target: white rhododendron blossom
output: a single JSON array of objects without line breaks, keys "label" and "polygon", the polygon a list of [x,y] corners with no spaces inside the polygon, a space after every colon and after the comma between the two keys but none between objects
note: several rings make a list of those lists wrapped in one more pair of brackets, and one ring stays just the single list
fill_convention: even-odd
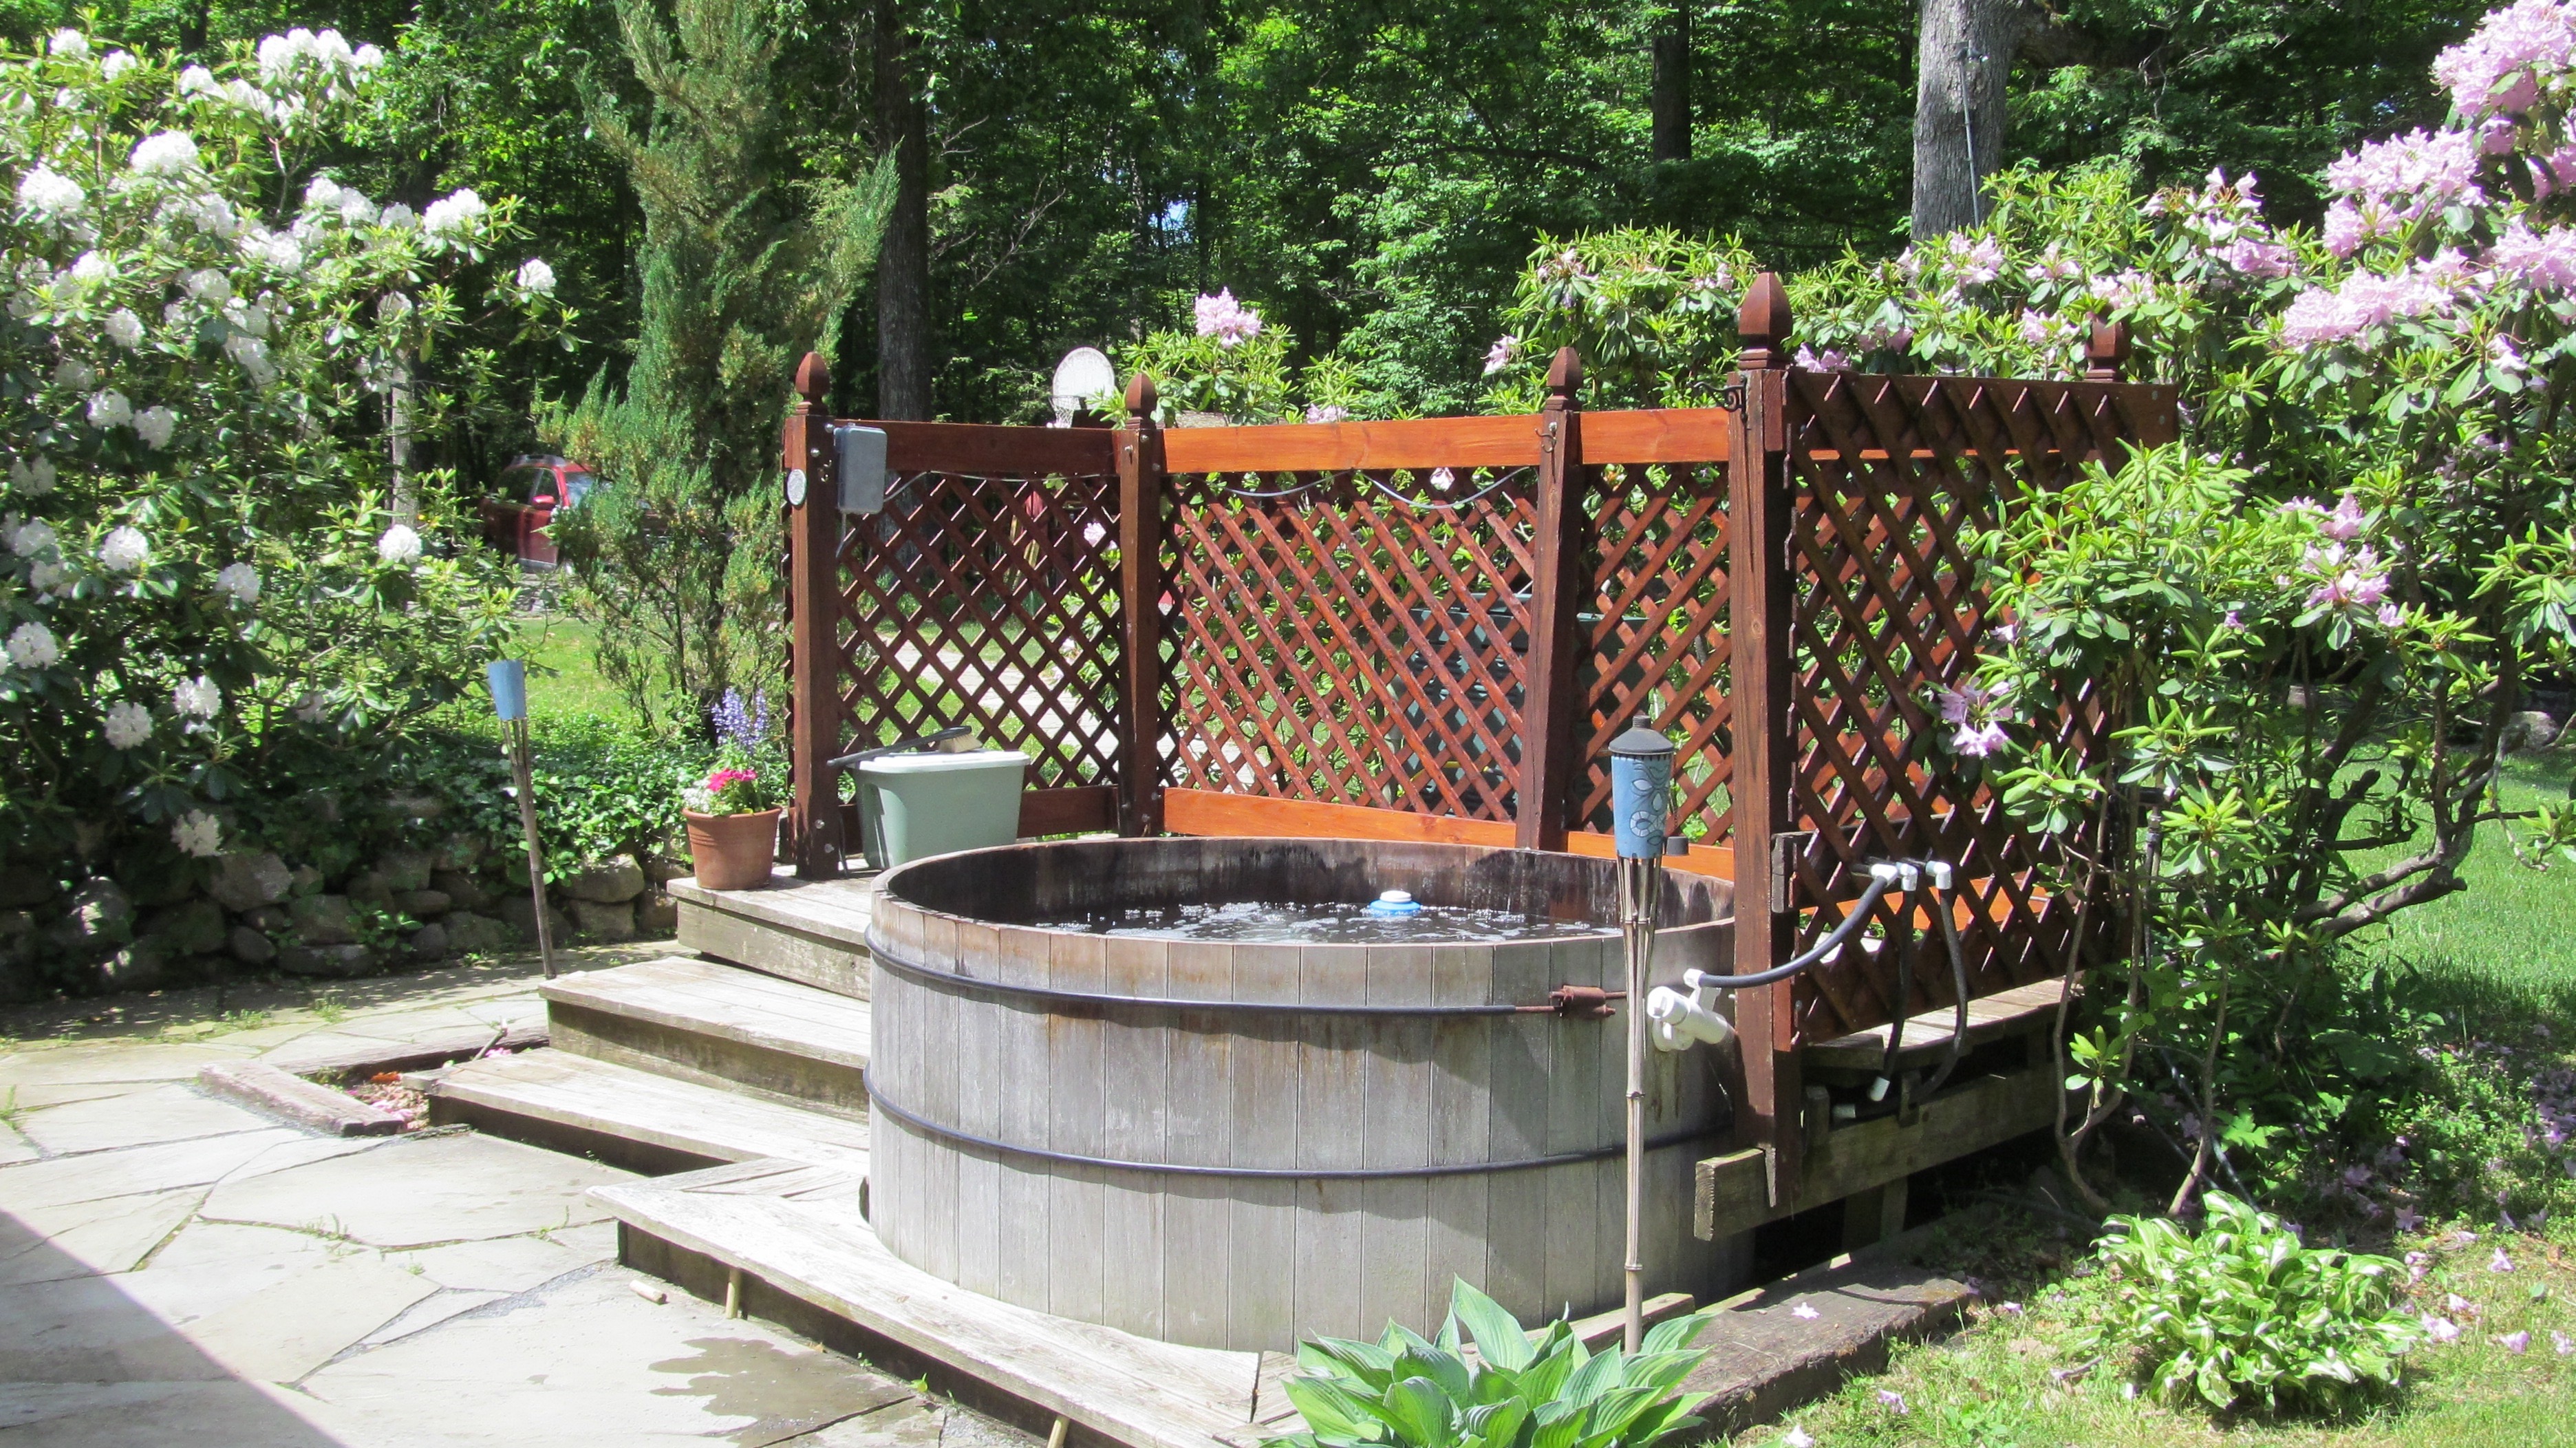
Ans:
[{"label": "white rhododendron blossom", "polygon": [[132,573],[140,571],[149,560],[150,546],[146,535],[128,524],[111,530],[100,546],[99,555],[102,566],[111,572]]},{"label": "white rhododendron blossom", "polygon": [[236,602],[246,606],[256,602],[261,592],[262,580],[258,571],[252,564],[237,561],[226,566],[217,573],[214,585],[216,590]]},{"label": "white rhododendron blossom", "polygon": [[191,810],[179,819],[172,831],[174,843],[184,853],[195,858],[210,858],[222,853],[222,834],[220,824],[212,815],[200,810]]},{"label": "white rhododendron blossom", "polygon": [[86,191],[79,184],[39,164],[22,176],[16,192],[20,204],[39,217],[54,220],[77,216],[87,203]]},{"label": "white rhododendron blossom", "polygon": [[40,519],[20,523],[7,531],[7,541],[12,553],[23,558],[33,558],[41,556],[56,546],[57,535],[52,526]]},{"label": "white rhododendron blossom", "polygon": [[[461,190],[437,203],[435,226],[315,170],[315,158],[365,153],[383,52],[326,30],[295,30],[203,65],[114,50],[75,31],[0,59],[0,249],[8,264],[0,372],[20,380],[0,423],[0,750],[0,799],[52,798],[57,815],[106,832],[98,858],[145,871],[226,847],[266,847],[263,823],[314,788],[333,788],[436,702],[427,690],[376,687],[377,678],[465,679],[508,646],[508,562],[447,541],[473,524],[440,498],[418,516],[392,517],[383,407],[359,388],[399,345],[411,352],[416,401],[426,416],[493,385],[496,349],[509,336],[559,332],[564,314],[548,264],[527,258],[511,206]],[[219,722],[238,716],[282,735],[329,733],[339,763],[290,749],[243,752]],[[340,686],[300,673],[363,638],[368,672]],[[427,296],[489,298],[471,307],[417,305]],[[230,790],[219,817],[195,781]]]},{"label": "white rhododendron blossom", "polygon": [[421,217],[421,229],[427,236],[443,239],[463,239],[472,235],[488,212],[488,207],[474,191],[467,187],[431,203]]},{"label": "white rhododendron blossom", "polygon": [[19,624],[9,635],[6,642],[6,651],[11,663],[22,669],[40,669],[49,667],[60,659],[60,648],[54,635],[44,624],[32,621]]},{"label": "white rhododendron blossom", "polygon": [[110,706],[103,720],[103,734],[110,746],[119,750],[132,750],[148,740],[153,732],[154,722],[149,708],[130,701],[122,701]]},{"label": "white rhododendron blossom", "polygon": [[174,711],[182,715],[210,719],[220,712],[222,705],[222,692],[208,677],[201,675],[193,680],[183,680],[173,689],[172,706]]},{"label": "white rhododendron blossom", "polygon": [[166,449],[174,436],[178,419],[176,413],[166,406],[156,405],[135,416],[133,426],[138,438],[147,446],[155,450]]},{"label": "white rhododendron blossom", "polygon": [[270,358],[270,350],[266,342],[257,337],[243,333],[237,333],[226,340],[224,347],[225,353],[256,381],[264,386],[278,378],[278,370]]},{"label": "white rhododendron blossom", "polygon": [[196,141],[186,132],[166,131],[149,136],[135,145],[128,163],[132,170],[143,175],[166,177],[181,177],[200,168],[200,154]]}]

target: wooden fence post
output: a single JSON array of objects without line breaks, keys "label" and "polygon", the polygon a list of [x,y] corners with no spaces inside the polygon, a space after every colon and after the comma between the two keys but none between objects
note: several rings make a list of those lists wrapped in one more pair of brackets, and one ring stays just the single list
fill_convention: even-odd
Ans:
[{"label": "wooden fence post", "polygon": [[841,753],[838,628],[841,606],[837,564],[842,529],[827,400],[829,372],[821,355],[808,352],[796,371],[795,385],[802,399],[785,423],[782,453],[788,500],[790,744],[792,795],[789,815],[791,852],[799,878],[831,878],[839,873],[844,846],[838,783],[824,762]]},{"label": "wooden fence post", "polygon": [[2131,339],[2124,323],[2095,321],[2088,339],[2086,380],[2094,382],[2115,382],[2121,380],[2123,369],[2131,353]]},{"label": "wooden fence post", "polygon": [[1582,568],[1588,529],[1582,461],[1579,355],[1571,346],[1558,349],[1547,380],[1548,395],[1540,415],[1528,677],[1522,713],[1522,755],[1515,813],[1515,845],[1522,849],[1561,851],[1567,844],[1569,797],[1577,772],[1574,748],[1585,701],[1576,688],[1579,641],[1576,625],[1583,592]]},{"label": "wooden fence post", "polygon": [[1155,417],[1157,395],[1151,377],[1140,372],[1130,381],[1125,398],[1128,419],[1115,441],[1120,490],[1119,535],[1122,624],[1122,675],[1118,830],[1124,836],[1159,836],[1163,828],[1160,770],[1162,601],[1167,589],[1160,552],[1166,531],[1167,476],[1162,431]]},{"label": "wooden fence post", "polygon": [[[1792,616],[1795,582],[1789,543],[1793,497],[1786,462],[1786,375],[1781,347],[1792,326],[1788,300],[1776,273],[1758,276],[1740,308],[1742,408],[1729,470],[1732,785],[1736,892],[1735,969],[1739,975],[1767,970],[1788,960],[1798,938],[1793,869],[1799,844],[1791,785],[1796,763],[1792,691]],[[1799,1177],[1803,1086],[1794,1041],[1796,981],[1792,979],[1738,993],[1736,1002],[1746,1088],[1736,1117],[1739,1147],[1763,1147],[1769,1154],[1771,1204],[1793,1199]]]}]

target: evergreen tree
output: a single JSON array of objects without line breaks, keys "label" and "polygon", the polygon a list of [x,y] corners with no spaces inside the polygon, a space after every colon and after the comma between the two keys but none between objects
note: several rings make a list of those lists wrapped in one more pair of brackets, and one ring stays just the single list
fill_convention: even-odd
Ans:
[{"label": "evergreen tree", "polygon": [[619,0],[622,43],[651,108],[640,132],[611,98],[592,92],[592,124],[629,171],[642,211],[640,334],[622,387],[600,374],[577,406],[552,413],[548,429],[567,454],[597,470],[597,490],[557,528],[576,575],[573,606],[600,623],[599,664],[647,717],[703,730],[708,706],[730,686],[768,687],[782,664],[784,587],[777,446],[796,361],[817,347],[874,257],[889,208],[893,170],[882,161],[855,178],[833,173],[834,155],[799,155],[790,117],[776,99],[776,13],[767,0],[675,0],[667,26],[653,0]]}]

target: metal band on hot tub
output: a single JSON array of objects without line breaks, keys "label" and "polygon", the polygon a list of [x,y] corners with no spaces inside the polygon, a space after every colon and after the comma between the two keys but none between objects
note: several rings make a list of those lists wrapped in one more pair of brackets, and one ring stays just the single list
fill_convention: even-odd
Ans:
[{"label": "metal band on hot tub", "polygon": [[[1579,1152],[1507,1160],[1376,1169],[1264,1168],[1152,1163],[1068,1153],[1000,1141],[931,1122],[885,1098],[871,1074],[864,1075],[871,1113],[881,1112],[908,1127],[939,1140],[1003,1154],[1084,1167],[1180,1176],[1335,1181],[1405,1179],[1494,1174],[1592,1162],[1625,1154],[1625,1142]],[[1703,1140],[1714,1133],[1702,1129],[1648,1140],[1646,1150],[1654,1152]]]},{"label": "metal band on hot tub", "polygon": [[991,980],[938,969],[889,950],[873,929],[865,939],[874,961],[898,974],[926,983],[986,995],[1095,1008],[1141,1009],[1181,1013],[1239,1013],[1403,1017],[1446,1017],[1508,1015],[1555,1011],[1556,1007],[1545,1001],[1526,1006],[1505,1003],[1462,1005],[1402,1004],[1345,1004],[1286,1001],[1216,1001],[1079,992]]}]

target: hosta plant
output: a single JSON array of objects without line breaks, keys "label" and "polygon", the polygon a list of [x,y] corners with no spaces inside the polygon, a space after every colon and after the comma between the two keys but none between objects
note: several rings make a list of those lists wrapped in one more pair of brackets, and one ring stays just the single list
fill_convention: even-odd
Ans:
[{"label": "hosta plant", "polygon": [[1303,1448],[1345,1448],[1365,1444],[1420,1448],[1642,1448],[1701,1426],[1692,1412],[1706,1395],[1682,1395],[1677,1387],[1706,1354],[1688,1347],[1708,1321],[1702,1313],[1654,1325],[1633,1357],[1616,1350],[1592,1354],[1561,1319],[1533,1338],[1502,1306],[1463,1281],[1456,1282],[1451,1310],[1433,1341],[1392,1323],[1377,1344],[1323,1337],[1300,1345],[1299,1362],[1306,1372],[1285,1385],[1308,1427],[1284,1440]]},{"label": "hosta plant", "polygon": [[2423,1336],[2417,1322],[2402,1309],[2403,1265],[2390,1259],[2303,1245],[2295,1231],[2278,1219],[2221,1192],[2204,1196],[2208,1216],[2197,1234],[2169,1219],[2114,1218],[2100,1258],[2115,1280],[2109,1319],[2099,1328],[2099,1347],[2136,1351],[2146,1379],[2168,1400],[2200,1399],[2218,1410],[2258,1405],[2267,1410],[2344,1409],[2398,1383],[2403,1357]]}]

